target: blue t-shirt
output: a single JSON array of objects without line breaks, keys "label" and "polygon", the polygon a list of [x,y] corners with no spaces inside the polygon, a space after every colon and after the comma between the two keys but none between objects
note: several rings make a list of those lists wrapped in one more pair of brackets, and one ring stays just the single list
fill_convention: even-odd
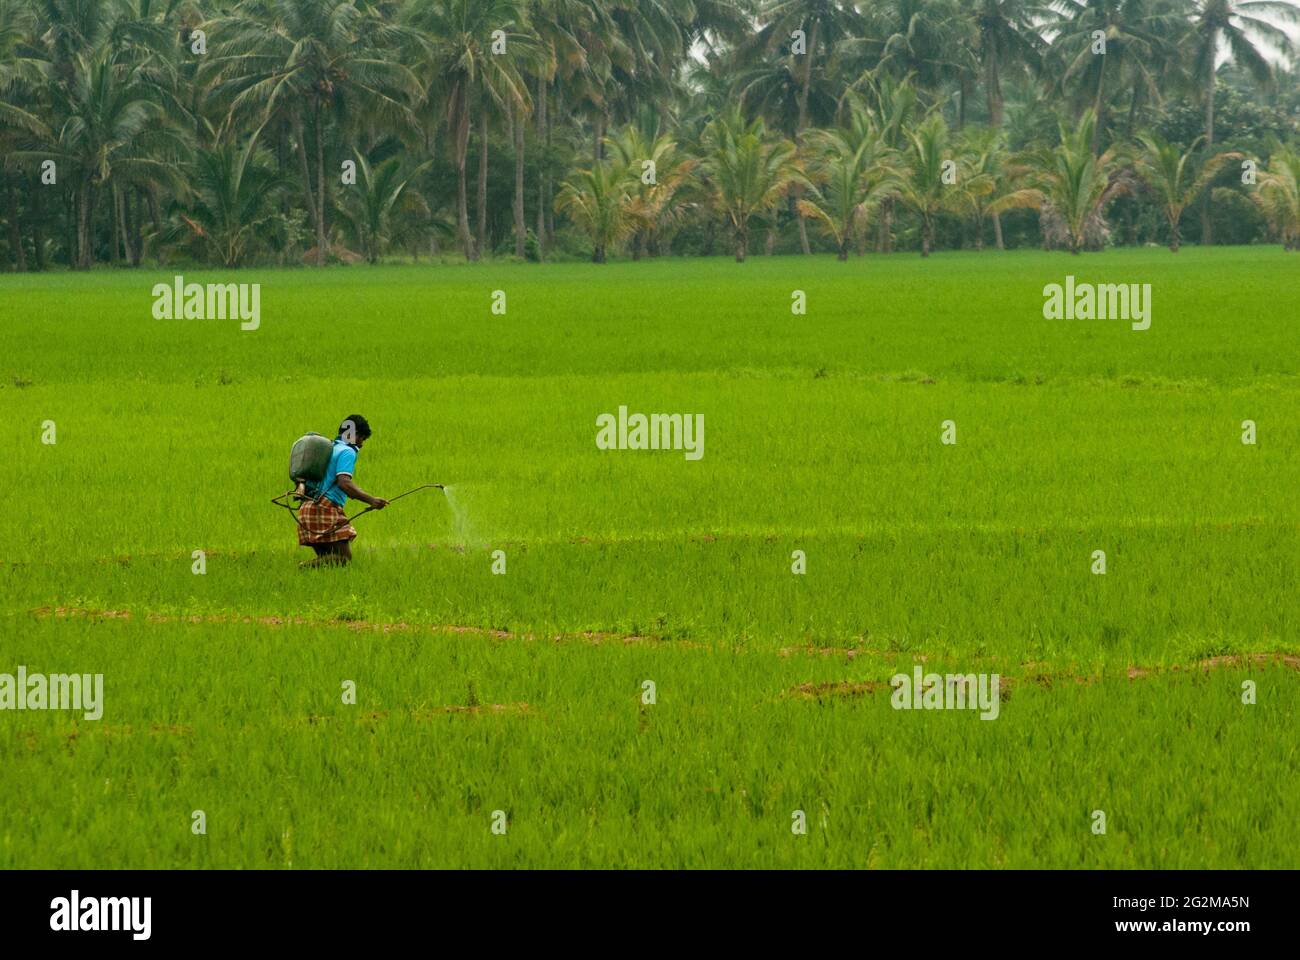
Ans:
[{"label": "blue t-shirt", "polygon": [[341,507],[346,506],[347,496],[337,484],[337,476],[342,475],[352,476],[357,458],[357,449],[341,440],[335,439],[329,465],[321,485],[319,488],[327,498]]}]

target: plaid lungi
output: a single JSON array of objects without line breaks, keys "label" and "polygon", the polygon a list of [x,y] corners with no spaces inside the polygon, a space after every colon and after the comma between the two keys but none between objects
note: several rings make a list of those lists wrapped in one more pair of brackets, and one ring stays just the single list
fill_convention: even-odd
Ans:
[{"label": "plaid lungi", "polygon": [[298,514],[299,525],[298,532],[299,545],[323,544],[355,539],[358,534],[347,519],[343,509],[327,498],[323,497],[318,500],[306,500]]}]

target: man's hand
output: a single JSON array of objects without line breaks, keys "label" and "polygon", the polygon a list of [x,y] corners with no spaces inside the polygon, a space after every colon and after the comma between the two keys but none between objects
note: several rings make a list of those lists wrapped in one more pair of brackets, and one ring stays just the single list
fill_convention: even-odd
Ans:
[{"label": "man's hand", "polygon": [[381,510],[388,506],[390,501],[380,497],[371,497],[369,501],[370,507],[377,510]]}]

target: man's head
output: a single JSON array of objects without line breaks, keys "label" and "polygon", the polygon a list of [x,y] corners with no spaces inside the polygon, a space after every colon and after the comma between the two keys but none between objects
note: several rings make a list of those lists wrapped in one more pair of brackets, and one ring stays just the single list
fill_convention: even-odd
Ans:
[{"label": "man's head", "polygon": [[339,428],[338,438],[358,448],[362,447],[364,443],[372,434],[371,428],[365,417],[359,414],[353,414],[344,419]]}]

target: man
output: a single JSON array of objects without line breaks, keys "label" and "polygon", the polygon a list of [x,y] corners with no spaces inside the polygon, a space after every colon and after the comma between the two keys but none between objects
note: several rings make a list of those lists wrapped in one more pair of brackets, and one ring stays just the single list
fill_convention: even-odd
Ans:
[{"label": "man", "polygon": [[348,521],[344,510],[348,497],[352,497],[376,509],[384,509],[389,501],[368,494],[355,485],[353,477],[358,452],[373,432],[364,416],[355,413],[344,420],[334,443],[328,469],[320,486],[306,490],[309,497],[300,509],[298,537],[300,545],[311,546],[317,555],[313,560],[305,562],[302,566],[318,566],[324,564],[346,565],[352,560],[351,542],[358,534]]}]

